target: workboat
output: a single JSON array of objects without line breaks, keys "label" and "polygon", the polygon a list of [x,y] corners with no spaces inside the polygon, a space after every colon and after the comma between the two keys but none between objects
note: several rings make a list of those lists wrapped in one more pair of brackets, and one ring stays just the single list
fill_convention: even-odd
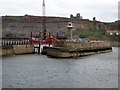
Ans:
[{"label": "workboat", "polygon": [[56,40],[58,40],[58,39],[54,37],[49,37],[51,38],[40,39],[42,38],[32,38],[32,44],[49,44],[47,45],[52,44],[54,44],[52,43]]}]

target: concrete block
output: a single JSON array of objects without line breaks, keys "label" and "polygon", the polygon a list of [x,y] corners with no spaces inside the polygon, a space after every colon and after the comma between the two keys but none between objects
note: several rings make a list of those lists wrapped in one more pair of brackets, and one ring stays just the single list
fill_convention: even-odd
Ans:
[{"label": "concrete block", "polygon": [[13,55],[14,53],[13,48],[8,48],[6,49],[7,55]]},{"label": "concrete block", "polygon": [[18,54],[26,54],[27,52],[27,46],[25,45],[13,45],[13,49],[15,54],[17,55]]},{"label": "concrete block", "polygon": [[2,56],[6,56],[7,54],[7,50],[6,49],[2,49]]},{"label": "concrete block", "polygon": [[34,47],[31,45],[27,45],[27,53],[34,53]]},{"label": "concrete block", "polygon": [[0,58],[2,55],[2,48],[0,48]]}]

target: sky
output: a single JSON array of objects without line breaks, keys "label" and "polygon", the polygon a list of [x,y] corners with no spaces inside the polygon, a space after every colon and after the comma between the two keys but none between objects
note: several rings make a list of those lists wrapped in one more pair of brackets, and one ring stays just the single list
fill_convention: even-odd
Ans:
[{"label": "sky", "polygon": [[[46,10],[46,16],[50,16],[65,17],[70,17],[70,14],[74,14],[72,15],[76,16],[76,13],[80,13],[80,14],[83,18],[84,19],[88,19],[92,20],[94,16],[95,18],[96,16],[96,20],[104,22],[113,22],[117,20],[118,20],[118,4],[119,0],[45,0]],[[10,15],[15,16],[24,16],[25,14],[37,16],[42,16],[42,4],[43,0],[0,0],[0,16]]]}]

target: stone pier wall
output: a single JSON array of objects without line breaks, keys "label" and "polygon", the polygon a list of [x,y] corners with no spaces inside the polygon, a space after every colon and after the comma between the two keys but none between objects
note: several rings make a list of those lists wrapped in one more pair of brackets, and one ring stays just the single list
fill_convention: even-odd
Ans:
[{"label": "stone pier wall", "polygon": [[41,54],[42,54],[53,57],[62,58],[76,57],[90,55],[101,53],[110,52],[112,51],[112,46],[111,48],[110,43],[102,41],[97,41],[85,42],[81,42],[65,41],[56,41],[53,45],[53,47],[43,47],[43,50]]},{"label": "stone pier wall", "polygon": [[79,42],[65,41],[61,41],[59,42],[55,42],[53,46],[56,47],[64,47],[69,48],[74,51],[75,50],[79,50],[77,51],[82,50],[90,50],[101,49],[110,48],[111,47],[109,42],[101,41],[85,42]]},{"label": "stone pier wall", "polygon": [[10,45],[12,46],[3,47],[1,51],[3,52],[0,52],[0,56],[6,56],[15,54],[16,55],[23,54],[27,54],[34,53],[34,47],[31,45]]}]

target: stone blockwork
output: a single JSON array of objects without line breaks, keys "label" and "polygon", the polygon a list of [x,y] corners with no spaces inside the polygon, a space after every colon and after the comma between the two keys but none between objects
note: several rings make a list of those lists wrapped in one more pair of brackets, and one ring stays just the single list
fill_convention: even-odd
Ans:
[{"label": "stone blockwork", "polygon": [[0,51],[0,56],[6,56],[16,54],[14,55],[26,54],[30,54],[34,53],[34,47],[31,45],[10,45],[12,46],[2,47],[1,53]]},{"label": "stone blockwork", "polygon": [[63,47],[67,48],[71,51],[75,51],[78,50],[76,51],[87,50],[94,50],[101,49],[110,48],[111,46],[109,42],[101,41],[96,41],[84,42],[80,42],[66,41],[61,41],[58,43],[59,42],[54,42],[53,47]]},{"label": "stone blockwork", "polygon": [[110,43],[102,41],[98,41],[84,42],[80,42],[66,41],[62,41],[60,42],[54,43],[53,47],[44,47],[42,53],[40,54],[42,54],[54,57],[61,58],[76,57],[90,55],[95,54],[108,52],[112,51],[112,46],[111,48]]}]

